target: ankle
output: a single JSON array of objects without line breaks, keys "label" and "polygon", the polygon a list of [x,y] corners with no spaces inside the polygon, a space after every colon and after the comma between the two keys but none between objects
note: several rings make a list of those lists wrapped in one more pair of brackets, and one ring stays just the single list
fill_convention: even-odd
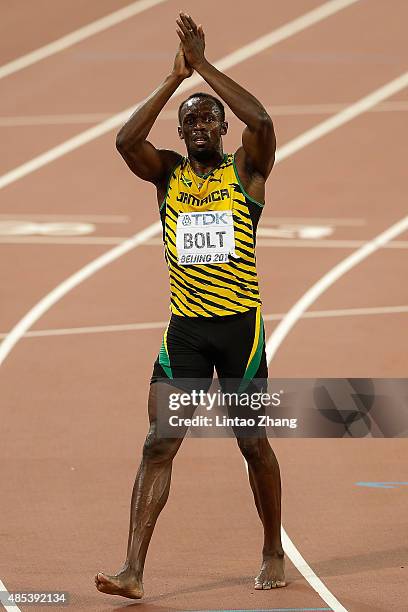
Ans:
[{"label": "ankle", "polygon": [[271,548],[264,548],[262,552],[264,560],[265,559],[272,559],[270,558],[278,559],[282,559],[284,556],[284,551],[281,545],[277,547]]}]

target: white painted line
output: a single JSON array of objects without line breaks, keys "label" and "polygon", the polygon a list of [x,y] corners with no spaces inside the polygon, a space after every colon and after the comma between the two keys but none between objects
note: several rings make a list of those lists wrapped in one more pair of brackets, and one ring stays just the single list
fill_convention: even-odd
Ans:
[{"label": "white painted line", "polygon": [[[7,612],[21,612],[21,609],[16,605],[10,605],[6,604],[1,601],[0,602],[2,606],[3,604],[3,606]],[[0,590],[2,593],[2,598],[6,598],[10,597],[10,594],[7,589],[3,582],[0,579]]]},{"label": "white painted line", "polygon": [[[31,331],[24,334],[24,338],[57,337],[61,336],[90,334],[101,333],[111,333],[148,330],[164,328],[168,323],[168,321],[162,322],[151,322],[128,324],[122,324],[98,326],[79,327],[71,328],[65,328]],[[0,339],[5,338],[8,333],[0,333]]]},{"label": "white painted line", "polygon": [[106,120],[112,116],[112,113],[83,113],[79,114],[49,115],[16,116],[6,116],[0,117],[0,127],[19,127],[51,125],[90,124]]},{"label": "white painted line", "polygon": [[[324,239],[320,240],[298,239],[277,240],[259,239],[259,242],[257,239],[257,247],[292,248],[322,248],[345,249],[353,249],[362,246],[367,243],[367,241],[361,240],[329,240]],[[404,249],[408,248],[408,241],[394,241],[386,244],[381,248],[392,249]]]},{"label": "white painted line", "polygon": [[29,212],[24,214],[4,213],[0,213],[0,220],[13,220],[44,221],[63,221],[72,222],[78,221],[102,223],[127,223],[130,221],[130,217],[122,215],[94,215],[96,214],[87,215],[83,214],[79,215],[65,215],[49,213],[50,214],[34,214]]},{"label": "white painted line", "polygon": [[[100,333],[114,333],[132,331],[140,331],[165,328],[169,321],[152,322],[121,324],[93,326],[66,328],[44,329],[42,330],[30,331],[24,334],[23,338],[57,337],[71,335],[84,335]],[[382,315],[389,314],[404,314],[408,313],[408,306],[391,306],[387,307],[377,307],[323,310],[309,311],[304,313],[301,318],[304,319],[317,319],[337,317]],[[278,321],[284,318],[286,313],[263,315],[263,321]],[[0,340],[6,337],[8,333],[4,332],[0,334]]]},{"label": "white painted line", "polygon": [[335,266],[307,291],[293,306],[278,325],[269,338],[266,345],[267,357],[269,363],[288,334],[305,311],[332,285],[347,272],[398,235],[408,230],[408,215],[368,242],[359,249]]},{"label": "white painted line", "polygon": [[262,216],[260,226],[271,224],[304,224],[308,225],[317,224],[326,224],[334,226],[362,226],[366,224],[366,219],[358,218],[321,218],[309,217],[305,218],[293,217],[278,217]]},{"label": "white painted line", "polygon": [[14,60],[0,67],[0,79],[17,72],[33,64],[70,47],[88,38],[122,22],[156,5],[160,4],[167,0],[139,0],[127,6],[92,22],[48,44]]},{"label": "white painted line", "polygon": [[161,222],[158,221],[139,232],[113,249],[110,250],[88,264],[63,282],[55,288],[42,299],[17,323],[4,340],[0,347],[0,365],[19,340],[35,322],[57,302],[70,291],[98,271],[113,261],[117,259],[143,243],[161,230]]},{"label": "white painted line", "polygon": [[[0,244],[19,245],[40,245],[45,246],[50,245],[54,246],[59,245],[63,246],[67,245],[76,246],[89,246],[112,245],[121,244],[128,237],[78,236],[61,236],[57,237],[47,236],[2,236],[0,233]],[[330,240],[292,239],[265,239],[261,238],[257,240],[257,248],[290,248],[339,249],[343,250],[348,249],[354,249],[368,243],[367,241],[359,240]],[[408,241],[392,241],[380,247],[386,249],[408,249]],[[144,243],[144,246],[153,247],[163,246],[162,238],[152,238]]]},{"label": "white painted line", "polygon": [[[215,63],[216,67],[223,71],[228,69],[307,28],[315,24],[360,0],[331,0],[266,35],[259,38],[238,50],[226,56]],[[129,108],[69,139],[55,147],[12,170],[0,177],[0,189],[1,189],[48,164],[88,143],[122,125],[134,111],[137,105]],[[195,87],[203,81],[199,75],[195,74],[183,82],[172,97],[176,98]]]},{"label": "white painted line", "polygon": [[[0,127],[23,127],[49,125],[61,125],[90,124],[99,122],[110,118],[112,113],[73,113],[69,114],[41,115],[15,116],[0,116]],[[312,115],[333,114],[344,109],[349,105],[346,103],[329,103],[327,104],[266,106],[267,111],[271,113],[274,117],[299,115],[301,116]],[[408,111],[408,102],[400,101],[390,101],[379,104],[368,111],[372,113],[385,112],[393,112]],[[178,112],[176,108],[172,110],[164,110],[158,117],[157,121],[177,119]],[[226,115],[229,119],[234,117],[232,112],[226,109]]]},{"label": "white painted line", "polygon": [[317,140],[360,115],[366,112],[380,102],[404,89],[408,86],[408,71],[395,79],[371,93],[332,117],[320,123],[316,126],[305,132],[285,145],[277,151],[276,161],[281,161],[295,152]]},{"label": "white painted line", "polygon": [[[0,244],[31,245],[64,245],[87,246],[109,245],[120,244],[127,238],[126,236],[118,237],[79,236],[67,237],[37,236],[2,236],[0,233]],[[157,246],[163,242],[158,242],[151,246]],[[146,244],[151,244],[150,242]]]},{"label": "white painted line", "polygon": [[285,552],[296,567],[312,587],[320,596],[324,602],[328,604],[333,612],[347,612],[347,610],[338,600],[319,578],[305,560],[288,535],[283,526],[281,528],[282,544]]}]

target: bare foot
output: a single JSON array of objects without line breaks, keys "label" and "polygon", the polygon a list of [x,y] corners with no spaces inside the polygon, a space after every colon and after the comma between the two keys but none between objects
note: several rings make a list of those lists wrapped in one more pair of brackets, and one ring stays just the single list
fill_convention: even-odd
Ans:
[{"label": "bare foot", "polygon": [[263,562],[259,573],[255,580],[255,589],[259,590],[266,589],[278,588],[286,586],[284,568],[284,554],[278,553],[273,555],[264,555]]},{"label": "bare foot", "polygon": [[116,595],[133,599],[141,599],[144,595],[142,580],[128,570],[130,569],[124,569],[117,574],[112,576],[102,573],[98,573],[95,577],[96,588],[101,592]]}]

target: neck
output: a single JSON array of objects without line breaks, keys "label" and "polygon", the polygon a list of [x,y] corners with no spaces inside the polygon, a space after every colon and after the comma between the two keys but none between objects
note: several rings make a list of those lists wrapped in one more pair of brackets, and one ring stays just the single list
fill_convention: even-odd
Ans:
[{"label": "neck", "polygon": [[188,159],[193,170],[196,174],[202,175],[206,174],[210,172],[215,168],[222,162],[224,155],[222,149],[216,152],[215,152],[207,159],[197,159],[193,153],[189,155]]}]

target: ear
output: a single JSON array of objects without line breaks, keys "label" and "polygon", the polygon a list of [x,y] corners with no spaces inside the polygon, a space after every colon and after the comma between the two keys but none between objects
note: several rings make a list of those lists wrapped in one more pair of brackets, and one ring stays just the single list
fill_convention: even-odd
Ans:
[{"label": "ear", "polygon": [[178,131],[179,137],[182,141],[184,138],[181,127],[178,127]]},{"label": "ear", "polygon": [[228,122],[222,122],[221,127],[221,135],[223,135],[227,134],[228,128]]}]

